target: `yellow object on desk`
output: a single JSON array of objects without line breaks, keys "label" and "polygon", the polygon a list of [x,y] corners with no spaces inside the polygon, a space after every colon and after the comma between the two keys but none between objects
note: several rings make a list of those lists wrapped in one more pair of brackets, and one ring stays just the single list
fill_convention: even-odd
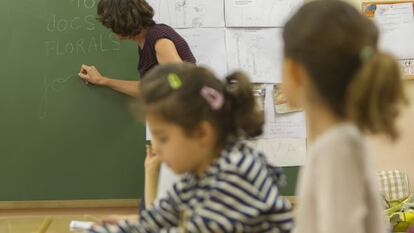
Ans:
[{"label": "yellow object on desk", "polygon": [[38,233],[46,233],[47,230],[51,224],[53,220],[51,217],[46,217],[42,223],[38,231]]}]

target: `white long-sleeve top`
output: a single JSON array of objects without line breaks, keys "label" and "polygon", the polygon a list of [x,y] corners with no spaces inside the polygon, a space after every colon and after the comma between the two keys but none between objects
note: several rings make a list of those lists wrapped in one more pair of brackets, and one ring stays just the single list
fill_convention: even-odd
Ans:
[{"label": "white long-sleeve top", "polygon": [[365,141],[359,130],[354,125],[345,123],[332,128],[316,139],[311,146],[306,165],[301,171],[298,190],[299,194],[295,233],[386,233],[386,228],[384,212],[380,199],[380,193],[377,182],[378,182]]}]

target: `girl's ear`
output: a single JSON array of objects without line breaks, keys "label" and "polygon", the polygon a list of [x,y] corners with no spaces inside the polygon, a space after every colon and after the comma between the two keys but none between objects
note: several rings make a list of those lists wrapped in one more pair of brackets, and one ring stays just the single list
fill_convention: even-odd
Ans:
[{"label": "girl's ear", "polygon": [[306,73],[302,65],[301,65],[294,60],[290,58],[285,58],[283,63],[282,92],[287,98],[289,104],[293,107],[301,107],[301,96],[303,95],[303,91],[304,77]]},{"label": "girl's ear", "polygon": [[208,121],[201,121],[193,132],[192,136],[198,138],[203,146],[208,146],[215,145],[217,136],[217,133],[215,127]]},{"label": "girl's ear", "polygon": [[304,69],[302,65],[294,60],[290,58],[286,58],[284,62],[286,67],[287,71],[289,74],[291,80],[295,86],[299,86],[299,85],[303,84],[303,79]]}]

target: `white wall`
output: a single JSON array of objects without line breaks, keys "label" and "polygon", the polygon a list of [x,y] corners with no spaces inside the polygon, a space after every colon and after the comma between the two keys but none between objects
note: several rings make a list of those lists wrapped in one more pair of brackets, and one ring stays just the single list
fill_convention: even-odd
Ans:
[{"label": "white wall", "polygon": [[374,152],[377,170],[390,170],[397,169],[406,172],[409,176],[412,193],[414,193],[414,80],[411,81],[405,81],[407,93],[410,98],[410,105],[403,113],[398,122],[401,133],[401,137],[396,143],[392,143],[385,139],[380,137],[370,138],[369,142]]}]

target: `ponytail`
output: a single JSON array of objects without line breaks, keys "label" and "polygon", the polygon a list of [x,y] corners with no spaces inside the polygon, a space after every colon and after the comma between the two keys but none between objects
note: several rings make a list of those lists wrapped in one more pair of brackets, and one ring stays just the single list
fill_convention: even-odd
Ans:
[{"label": "ponytail", "polygon": [[236,72],[231,74],[225,78],[226,101],[230,117],[229,121],[231,130],[233,135],[237,137],[242,136],[249,138],[258,136],[262,134],[262,130],[264,122],[264,117],[262,112],[258,110],[255,99],[253,93],[253,87],[246,75],[240,72]]},{"label": "ponytail", "polygon": [[393,57],[387,54],[378,51],[372,53],[371,56],[363,58],[363,63],[361,69],[351,83],[348,89],[346,105],[346,111],[349,118],[356,123],[359,128],[363,131],[374,134],[385,134],[394,140],[398,138],[399,134],[395,124],[395,121],[400,112],[400,107],[408,102],[404,93],[400,68]]},{"label": "ponytail", "polygon": [[[223,81],[219,79],[208,69],[190,64],[164,64],[156,67],[147,73],[141,82],[140,89],[141,93],[139,101],[143,106],[144,115],[154,114],[169,122],[177,125],[183,129],[186,134],[192,136],[194,132],[203,121],[209,122],[217,130],[217,146],[222,147],[229,141],[231,141],[259,136],[262,132],[262,128],[264,121],[263,115],[256,106],[256,102],[253,93],[253,88],[248,78],[243,73],[234,73],[229,76]],[[174,82],[169,78],[174,75]]]}]

